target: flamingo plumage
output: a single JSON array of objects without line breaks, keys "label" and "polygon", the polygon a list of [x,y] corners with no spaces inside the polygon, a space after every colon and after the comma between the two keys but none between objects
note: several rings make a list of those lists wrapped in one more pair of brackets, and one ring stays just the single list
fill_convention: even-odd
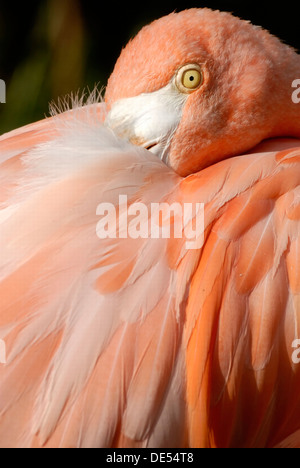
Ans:
[{"label": "flamingo plumage", "polygon": [[[291,100],[293,80],[300,77],[300,59],[297,53],[264,30],[225,13],[203,9],[192,9],[166,16],[144,28],[122,52],[107,86],[104,102],[83,105],[0,137],[0,240],[0,336],[7,346],[7,363],[0,366],[0,447],[300,447],[300,365],[292,362],[293,343],[300,333],[300,107]],[[149,206],[152,202],[204,203],[204,244],[196,250],[186,250],[183,239],[115,238],[99,239],[96,234],[98,203],[110,202],[118,208],[119,194]]]}]

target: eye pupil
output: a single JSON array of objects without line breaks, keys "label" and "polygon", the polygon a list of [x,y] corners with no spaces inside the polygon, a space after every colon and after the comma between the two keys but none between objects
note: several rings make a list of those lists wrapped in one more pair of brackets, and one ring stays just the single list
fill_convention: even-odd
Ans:
[{"label": "eye pupil", "polygon": [[190,76],[190,78],[189,78],[191,82],[193,82],[195,78],[193,77],[195,76]]}]

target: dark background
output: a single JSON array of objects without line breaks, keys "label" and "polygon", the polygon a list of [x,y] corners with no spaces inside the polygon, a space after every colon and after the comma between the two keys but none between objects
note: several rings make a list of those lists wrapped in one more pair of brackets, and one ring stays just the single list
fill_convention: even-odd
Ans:
[{"label": "dark background", "polygon": [[48,102],[72,91],[82,90],[86,87],[92,89],[96,83],[101,87],[105,85],[122,48],[133,35],[144,25],[159,17],[174,11],[192,7],[206,7],[229,11],[242,18],[264,27],[298,50],[300,49],[300,15],[298,15],[297,2],[288,0],[283,2],[249,1],[205,1],[165,1],[158,2],[139,0],[131,4],[126,1],[117,4],[115,0],[42,0],[18,2],[0,0],[0,78],[7,82],[7,104],[0,104],[0,134],[6,131],[42,118],[48,113]]}]

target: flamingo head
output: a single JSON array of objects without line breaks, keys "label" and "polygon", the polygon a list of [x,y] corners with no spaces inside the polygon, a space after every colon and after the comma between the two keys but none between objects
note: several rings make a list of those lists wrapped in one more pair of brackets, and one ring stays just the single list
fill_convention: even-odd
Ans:
[{"label": "flamingo head", "polygon": [[294,51],[267,32],[227,13],[205,9],[192,9],[168,15],[143,28],[122,52],[109,79],[105,97],[108,110],[107,124],[121,136],[152,151],[180,175],[185,176],[224,159],[248,151],[264,139],[274,136],[299,136],[299,123],[295,126],[295,104],[292,111],[292,81],[297,78],[297,70],[300,71],[299,57]]}]

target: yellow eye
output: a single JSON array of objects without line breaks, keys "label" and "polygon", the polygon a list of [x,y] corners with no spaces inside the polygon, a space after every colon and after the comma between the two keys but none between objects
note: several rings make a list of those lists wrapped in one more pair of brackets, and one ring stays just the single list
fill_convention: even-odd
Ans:
[{"label": "yellow eye", "polygon": [[176,85],[180,92],[186,93],[190,93],[196,90],[202,85],[203,81],[203,76],[202,71],[199,65],[195,64],[189,64],[180,68],[177,72],[175,81]]}]

